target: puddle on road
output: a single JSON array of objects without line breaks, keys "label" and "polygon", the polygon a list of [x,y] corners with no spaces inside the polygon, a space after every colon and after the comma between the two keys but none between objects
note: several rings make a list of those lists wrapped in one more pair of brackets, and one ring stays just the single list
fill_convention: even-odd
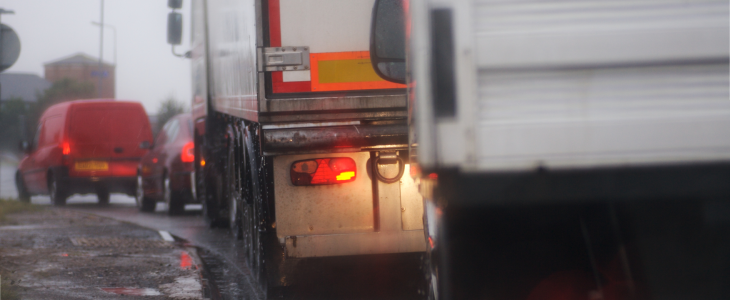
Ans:
[{"label": "puddle on road", "polygon": [[186,270],[191,268],[192,266],[192,259],[188,254],[186,251],[182,251],[180,259],[181,259],[180,263],[180,267],[182,270]]},{"label": "puddle on road", "polygon": [[0,226],[0,230],[24,230],[43,229],[57,228],[60,226],[56,225],[48,225],[42,224],[44,225],[16,225]]},{"label": "puddle on road", "polygon": [[194,276],[188,276],[186,277],[180,277],[175,279],[175,282],[167,284],[160,285],[160,288],[164,291],[166,296],[171,299],[187,299],[191,300],[198,299],[202,299],[202,287],[199,280]]},{"label": "puddle on road", "polygon": [[163,294],[155,289],[151,288],[101,288],[104,292],[122,295],[141,296],[158,296]]}]

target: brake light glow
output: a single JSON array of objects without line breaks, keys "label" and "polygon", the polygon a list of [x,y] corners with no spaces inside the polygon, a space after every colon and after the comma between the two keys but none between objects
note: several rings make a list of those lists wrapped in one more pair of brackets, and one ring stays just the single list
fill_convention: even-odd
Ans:
[{"label": "brake light glow", "polygon": [[68,142],[63,142],[62,145],[62,154],[65,155],[69,155],[70,153],[70,146]]},{"label": "brake light glow", "polygon": [[336,157],[334,158],[325,158],[297,161],[292,164],[290,172],[292,183],[297,186],[337,184],[355,181],[357,170],[355,162],[352,158],[346,157]]},{"label": "brake light glow", "polygon": [[182,162],[193,162],[194,160],[194,143],[192,142],[188,142],[183,146],[181,154],[181,158]]}]

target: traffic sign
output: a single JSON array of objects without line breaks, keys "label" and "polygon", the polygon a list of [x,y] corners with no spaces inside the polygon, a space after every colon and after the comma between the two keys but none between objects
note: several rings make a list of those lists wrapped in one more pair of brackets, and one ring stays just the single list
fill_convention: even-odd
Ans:
[{"label": "traffic sign", "polygon": [[105,78],[109,76],[109,72],[105,70],[103,71],[98,71],[94,70],[96,71],[91,71],[91,76],[94,77],[100,77]]},{"label": "traffic sign", "polygon": [[0,72],[1,72],[11,67],[17,60],[19,56],[21,47],[20,42],[18,36],[12,28],[4,24],[0,24]]}]

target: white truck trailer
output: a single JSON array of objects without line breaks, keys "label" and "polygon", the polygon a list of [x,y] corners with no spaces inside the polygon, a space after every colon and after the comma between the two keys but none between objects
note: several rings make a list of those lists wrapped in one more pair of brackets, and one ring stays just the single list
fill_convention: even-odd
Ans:
[{"label": "white truck trailer", "polygon": [[[426,248],[423,236],[423,203],[413,179],[409,177],[405,86],[380,79],[371,67],[368,48],[373,0],[224,0],[216,1],[192,0],[192,49],[188,55],[192,62],[193,92],[192,109],[195,130],[196,194],[202,198],[204,216],[211,226],[228,226],[245,242],[249,267],[265,293],[290,284],[298,262],[306,258],[401,253],[422,254]],[[168,17],[168,42],[179,45],[182,15],[173,11]],[[180,1],[172,0],[168,4],[175,9],[180,7]]]},{"label": "white truck trailer", "polygon": [[423,193],[426,201],[426,233],[431,263],[432,296],[441,299],[718,299],[730,297],[730,241],[730,173],[729,18],[728,2],[712,0],[684,1],[669,0],[571,1],[432,0],[416,1],[379,0],[375,8],[371,53],[372,62],[386,79],[409,84],[412,163],[417,161]]}]

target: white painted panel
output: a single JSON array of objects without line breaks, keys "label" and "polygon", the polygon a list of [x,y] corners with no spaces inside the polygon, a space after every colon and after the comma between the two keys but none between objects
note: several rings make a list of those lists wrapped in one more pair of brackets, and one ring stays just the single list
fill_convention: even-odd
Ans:
[{"label": "white painted panel", "polygon": [[728,2],[715,0],[693,1],[667,1],[639,0],[612,1],[499,1],[482,0],[476,1],[473,16],[475,20],[474,31],[478,63],[480,67],[500,68],[511,67],[537,67],[565,65],[627,63],[715,58],[727,56],[729,39],[728,22]]},{"label": "white painted panel", "polygon": [[257,120],[258,115],[257,92],[256,44],[256,17],[253,0],[240,1],[236,0],[207,1],[208,19],[208,33],[210,64],[209,69],[211,73],[213,86],[209,87],[213,96],[216,110],[235,116],[251,120]]},{"label": "white painted panel", "polygon": [[402,226],[402,230],[422,230],[423,228],[424,205],[423,198],[419,192],[420,179],[414,179],[410,174],[410,165],[408,164],[404,168],[404,173],[400,181],[400,198]]},{"label": "white painted panel", "polygon": [[[321,53],[355,51],[369,51],[369,43],[370,25],[374,0],[280,0],[281,32],[282,46],[310,46],[310,53]],[[283,74],[284,81],[310,81],[309,72],[288,71]]]},{"label": "white painted panel", "polygon": [[670,162],[674,163],[715,160],[730,160],[730,98],[727,62],[713,64],[689,64],[639,67],[570,69],[533,71],[521,70],[495,72],[487,70],[480,72],[478,110],[477,114],[478,164],[464,167],[473,170],[511,170],[533,168],[539,165],[559,168],[610,165],[635,165]]}]

